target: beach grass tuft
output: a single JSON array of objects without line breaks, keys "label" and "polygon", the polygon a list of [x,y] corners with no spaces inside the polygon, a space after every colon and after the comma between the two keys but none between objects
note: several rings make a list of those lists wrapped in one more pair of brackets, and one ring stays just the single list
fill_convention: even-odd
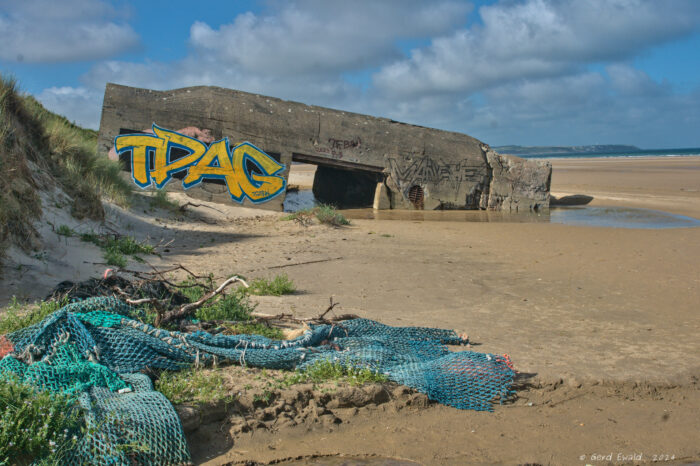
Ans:
[{"label": "beach grass tuft", "polygon": [[291,294],[296,291],[296,287],[286,274],[279,274],[272,279],[262,278],[254,279],[251,283],[248,292],[253,295],[262,295],[279,296],[287,294]]}]

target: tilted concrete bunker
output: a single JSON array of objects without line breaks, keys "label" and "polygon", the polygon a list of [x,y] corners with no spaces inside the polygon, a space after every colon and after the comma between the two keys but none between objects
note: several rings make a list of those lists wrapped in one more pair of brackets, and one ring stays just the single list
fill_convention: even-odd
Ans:
[{"label": "tilted concrete bunker", "polygon": [[[341,205],[374,204],[375,208],[436,209],[483,209],[516,211],[548,209],[551,166],[548,162],[527,160],[498,154],[483,143],[467,135],[401,123],[392,120],[309,105],[217,87],[194,87],[163,92],[110,84],[106,85],[99,135],[98,150],[106,155],[112,147],[116,136],[151,128],[152,124],[175,131],[182,127],[204,130],[217,140],[227,136],[233,145],[246,141],[261,149],[286,167],[279,175],[287,178],[292,160],[318,165],[313,192],[323,200],[336,201]],[[232,202],[220,180],[213,180],[187,190],[193,197]],[[285,192],[263,203],[253,204],[247,198],[241,202],[247,206],[282,210]],[[167,189],[181,189],[180,183],[170,182]]]}]

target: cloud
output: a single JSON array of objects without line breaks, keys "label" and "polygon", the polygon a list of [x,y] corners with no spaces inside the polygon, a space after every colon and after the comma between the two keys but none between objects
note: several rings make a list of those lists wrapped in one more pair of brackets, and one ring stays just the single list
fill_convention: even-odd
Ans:
[{"label": "cloud", "polygon": [[[662,2],[635,0],[593,0],[585,2],[570,0],[505,0],[480,9],[472,25],[464,26],[472,7],[464,2],[444,1],[427,5],[417,0],[374,2],[335,2],[316,0],[280,1],[270,0],[264,14],[244,13],[217,27],[199,21],[191,24],[187,56],[176,61],[99,61],[81,79],[81,87],[47,89],[38,97],[48,106],[54,105],[71,118],[97,127],[101,97],[106,81],[158,90],[201,85],[220,86],[467,133],[492,144],[578,144],[626,142],[649,146],[698,145],[696,128],[700,125],[700,90],[680,92],[669,82],[653,80],[646,72],[633,66],[634,58],[661,44],[695,34],[700,23],[700,1],[674,0],[672,8]],[[405,54],[401,46],[406,43],[427,43]],[[366,80],[348,79],[348,75],[372,77]],[[94,105],[94,111],[85,111],[86,105]]]},{"label": "cloud", "polygon": [[0,59],[12,62],[45,63],[72,62],[107,58],[136,47],[139,43],[139,37],[129,25],[116,22],[111,18],[118,16],[117,12],[109,5],[99,0],[70,0],[58,2],[51,0],[25,0],[21,1],[3,0],[0,5]]},{"label": "cloud", "polygon": [[383,67],[374,77],[374,84],[381,90],[397,96],[408,96],[444,92],[476,92],[492,86],[522,79],[557,76],[577,72],[590,63],[617,61],[636,55],[651,46],[686,36],[697,30],[700,25],[700,2],[689,0],[676,0],[671,8],[667,3],[638,0],[591,0],[587,1],[567,0],[528,0],[523,2],[504,2],[480,8],[479,13],[483,24],[459,30],[448,36],[435,38],[429,47],[412,51],[411,56]]},{"label": "cloud", "polygon": [[698,144],[696,128],[700,126],[700,88],[687,93],[674,93],[667,83],[654,81],[645,73],[623,63],[606,67],[605,72],[586,72],[572,75],[519,81],[492,88],[483,93],[483,102],[471,108],[469,112],[461,112],[454,106],[451,127],[460,126],[462,130],[495,145],[514,143],[526,145],[557,144],[564,145],[606,143],[628,143],[648,147],[690,147]]},{"label": "cloud", "polygon": [[279,76],[323,74],[376,67],[391,59],[398,59],[401,55],[396,42],[401,39],[428,37],[448,31],[463,21],[471,8],[469,4],[447,1],[430,4],[415,0],[377,2],[368,0],[353,2],[334,2],[315,0],[303,0],[291,3],[279,3],[283,8],[275,15],[257,16],[252,13],[240,14],[233,22],[214,29],[202,22],[195,22],[191,28],[190,43],[198,54],[212,57],[225,66],[236,66],[248,72]]},{"label": "cloud", "polygon": [[101,106],[103,97],[103,93],[95,90],[88,89],[84,87],[51,87],[44,90],[35,97],[49,110],[67,116],[67,118],[80,126],[93,129],[98,129],[101,113]]},{"label": "cloud", "polygon": [[361,88],[345,80],[345,74],[378,67],[387,61],[401,57],[400,41],[428,38],[433,35],[447,33],[462,24],[471,9],[471,4],[447,0],[428,5],[418,0],[335,2],[316,0],[301,0],[294,2],[273,2],[279,9],[269,14],[244,13],[216,29],[198,20],[190,27],[190,53],[183,59],[171,62],[148,61],[144,63],[109,61],[98,63],[81,80],[90,88],[102,88],[106,82],[158,89],[200,85],[214,85],[273,95],[278,97],[312,102],[316,104],[349,109],[357,106],[361,96]]}]

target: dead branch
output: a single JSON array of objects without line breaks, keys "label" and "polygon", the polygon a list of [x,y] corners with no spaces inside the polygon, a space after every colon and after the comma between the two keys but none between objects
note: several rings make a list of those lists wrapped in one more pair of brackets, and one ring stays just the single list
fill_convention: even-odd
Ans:
[{"label": "dead branch", "polygon": [[332,297],[329,298],[330,304],[326,310],[315,319],[320,320],[325,320],[325,318],[326,314],[334,309],[334,307],[338,305],[340,303],[334,303]]},{"label": "dead branch", "polygon": [[206,302],[212,298],[220,294],[230,285],[234,283],[239,282],[248,289],[249,285],[239,277],[235,276],[228,279],[217,288],[205,294],[202,298],[195,302],[186,304],[178,309],[164,313],[161,318],[160,313],[157,319],[156,326],[159,326],[168,322],[185,317],[200,307]]},{"label": "dead branch", "polygon": [[200,204],[196,204],[191,202],[187,202],[187,203],[180,205],[179,210],[180,212],[184,212],[188,206],[195,207],[203,207],[211,209],[223,214],[224,212],[211,206]]},{"label": "dead branch", "polygon": [[248,273],[261,270],[276,269],[302,265],[318,263],[332,261],[337,260],[341,260],[344,258],[342,256],[336,257],[307,261],[286,264],[259,268],[247,270],[244,273]]},{"label": "dead branch", "polygon": [[154,250],[159,248],[163,248],[164,249],[173,244],[175,240],[174,238],[164,243],[165,239],[164,238],[160,238],[162,239],[157,244],[153,246]]},{"label": "dead branch", "polygon": [[181,285],[173,283],[166,278],[164,274],[176,271],[177,270],[181,270],[187,273],[192,278],[197,280],[210,278],[207,276],[200,276],[195,274],[181,264],[176,265],[167,269],[159,270],[147,261],[143,261],[153,270],[153,272],[132,270],[123,268],[118,269],[118,271],[130,274],[139,279],[146,281],[160,280],[170,286],[177,288],[188,288],[196,286],[201,286],[201,284]]},{"label": "dead branch", "polygon": [[275,324],[278,322],[284,325],[285,323],[306,324],[333,324],[341,321],[359,318],[359,316],[354,314],[344,314],[327,318],[326,315],[334,309],[339,303],[333,301],[331,296],[329,306],[325,311],[316,317],[304,318],[297,318],[290,314],[283,313],[274,315],[257,312],[250,313],[254,320],[248,322],[261,323],[266,323],[271,325],[280,326]]},{"label": "dead branch", "polygon": [[130,295],[117,286],[112,287],[113,291],[122,297],[127,304],[136,306],[144,304],[152,304],[159,312],[163,307],[164,303],[160,300],[156,298],[150,298],[134,299],[130,297]]}]

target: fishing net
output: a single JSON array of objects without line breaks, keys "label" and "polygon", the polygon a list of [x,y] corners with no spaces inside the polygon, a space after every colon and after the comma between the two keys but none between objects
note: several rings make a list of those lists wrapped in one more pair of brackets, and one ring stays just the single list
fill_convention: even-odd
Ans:
[{"label": "fishing net", "polygon": [[[355,319],[332,325],[316,325],[295,340],[279,341],[256,335],[215,335],[202,331],[187,333],[159,329],[130,318],[134,310],[114,297],[95,297],[67,305],[41,322],[0,338],[0,350],[11,351],[0,362],[0,378],[17,377],[42,389],[75,394],[85,413],[88,432],[69,458],[69,463],[150,464],[180,464],[189,462],[189,455],[181,424],[172,406],[162,394],[154,390],[149,378],[138,372],[150,369],[178,370],[195,364],[207,364],[214,360],[273,369],[302,369],[323,359],[354,367],[365,367],[385,374],[392,380],[425,393],[432,399],[455,408],[491,411],[494,400],[502,401],[512,394],[510,389],[515,373],[507,357],[468,351],[452,352],[444,345],[463,343],[454,331],[415,327],[391,327],[366,319]],[[137,445],[136,452],[123,445]]]}]

